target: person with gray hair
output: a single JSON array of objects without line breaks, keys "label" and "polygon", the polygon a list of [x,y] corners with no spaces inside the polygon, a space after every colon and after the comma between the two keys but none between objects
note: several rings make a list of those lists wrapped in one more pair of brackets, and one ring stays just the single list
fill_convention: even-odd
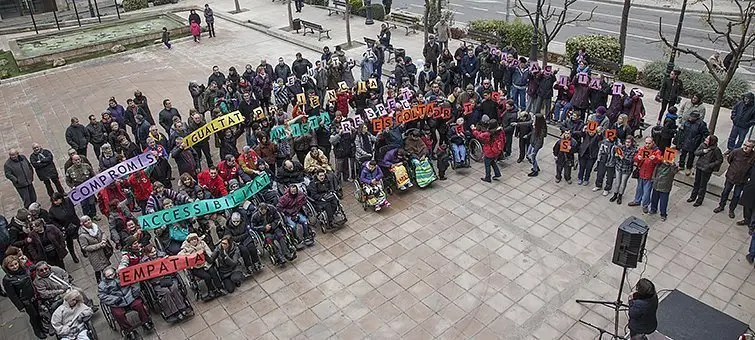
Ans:
[{"label": "person with gray hair", "polygon": [[81,223],[81,227],[78,232],[78,238],[82,252],[86,254],[95,275],[96,282],[99,283],[101,280],[101,272],[110,265],[110,260],[114,252],[113,246],[106,237],[102,229],[96,224],[92,220],[89,216],[84,215],[80,219]]},{"label": "person with gray hair", "polygon": [[99,283],[98,288],[100,302],[110,308],[113,317],[119,325],[121,329],[130,329],[132,327],[129,321],[126,317],[127,310],[131,310],[136,311],[143,326],[144,330],[149,332],[154,330],[154,326],[148,311],[141,297],[139,285],[132,285],[122,286],[118,278],[116,271],[113,267],[108,267],[103,272],[104,279]]},{"label": "person with gray hair", "polygon": [[70,290],[62,296],[64,301],[53,313],[51,319],[51,325],[60,340],[90,340],[86,327],[86,323],[92,316],[94,311],[84,303],[82,294],[76,290]]},{"label": "person with gray hair", "polygon": [[9,150],[9,158],[4,165],[4,173],[6,178],[11,181],[23,202],[23,206],[27,207],[38,199],[33,185],[34,175],[34,170],[31,163],[29,161],[25,156],[21,155],[17,149],[14,148]]}]

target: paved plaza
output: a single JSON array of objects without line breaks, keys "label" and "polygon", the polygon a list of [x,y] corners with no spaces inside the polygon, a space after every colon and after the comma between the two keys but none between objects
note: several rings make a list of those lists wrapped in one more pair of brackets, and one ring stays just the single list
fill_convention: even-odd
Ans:
[{"label": "paved plaza", "polygon": [[[612,325],[612,311],[603,307],[582,308],[574,298],[615,300],[622,269],[610,262],[618,223],[634,214],[650,224],[646,261],[629,272],[625,293],[641,277],[649,277],[660,291],[678,289],[750,325],[755,307],[755,284],[749,281],[754,268],[744,258],[749,240],[746,227],[739,227],[724,214],[712,214],[718,198],[710,196],[703,206],[695,209],[685,201],[691,188],[676,183],[671,195],[668,220],[662,223],[658,216],[643,215],[640,209],[616,205],[588,187],[553,182],[554,162],[549,150],[556,140],[550,136],[540,157],[543,170],[539,177],[527,178],[528,165],[505,161],[501,182],[481,183],[482,163],[450,173],[448,181],[437,181],[430,187],[391,196],[392,207],[377,213],[363,210],[350,193],[352,185],[345,186],[348,226],[331,234],[318,234],[316,245],[300,252],[297,260],[281,269],[269,266],[242,285],[236,293],[208,302],[195,302],[196,317],[171,327],[155,314],[156,331],[146,339],[464,339],[551,339],[582,340],[595,339],[598,333],[578,323],[580,318],[606,328]],[[204,83],[215,64],[224,72],[231,66],[257,65],[263,57],[273,63],[282,55],[289,64],[298,50],[314,63],[319,54],[225,20],[216,19],[217,38],[176,42],[172,51],[156,46],[68,66],[0,85],[0,137],[4,156],[11,147],[28,156],[34,141],[52,150],[61,169],[66,148],[64,131],[73,115],[84,122],[89,114],[100,114],[112,95],[122,104],[138,88],[148,97],[155,116],[164,98],[170,98],[185,119],[192,102],[186,86],[191,79]],[[7,299],[0,299],[0,339],[33,339],[26,315],[17,311]],[[74,265],[69,258],[66,263],[77,284],[95,297],[94,275],[86,259]],[[8,217],[20,206],[19,197],[8,181],[0,181],[0,210]],[[93,320],[101,339],[118,339],[99,312]],[[214,5],[217,12],[233,9],[233,2]],[[37,181],[37,192],[41,201],[47,200],[43,185]],[[635,181],[631,179],[626,196],[634,195]],[[348,54],[357,60],[362,51],[354,49]],[[241,14],[253,18],[254,10]],[[626,325],[626,316],[622,313],[621,326]],[[259,0],[246,7],[267,2]]]}]

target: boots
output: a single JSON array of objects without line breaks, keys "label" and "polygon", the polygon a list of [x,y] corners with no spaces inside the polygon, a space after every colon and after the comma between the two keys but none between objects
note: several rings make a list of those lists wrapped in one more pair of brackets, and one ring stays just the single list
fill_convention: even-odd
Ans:
[{"label": "boots", "polygon": [[618,198],[618,193],[614,193],[612,197],[609,200],[609,202],[615,202]]},{"label": "boots", "polygon": [[620,194],[619,194],[616,201],[617,204],[620,205],[622,204],[622,196],[624,195]]}]

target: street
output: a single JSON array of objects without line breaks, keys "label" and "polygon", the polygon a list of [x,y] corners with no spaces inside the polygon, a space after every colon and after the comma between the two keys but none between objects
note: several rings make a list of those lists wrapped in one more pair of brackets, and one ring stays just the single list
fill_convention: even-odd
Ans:
[{"label": "street", "polygon": [[[678,20],[678,11],[632,7],[629,15],[626,50],[626,57],[642,61],[668,60],[668,50],[660,40],[658,34],[659,17],[663,16],[663,32],[667,39],[672,43]],[[596,7],[592,20],[588,22],[579,22],[563,27],[554,41],[564,43],[569,37],[584,34],[598,34],[618,36],[623,5],[589,0],[579,0],[568,9],[567,20],[582,12],[582,17],[588,17],[591,10]],[[711,30],[704,21],[704,15],[697,13],[686,13],[684,20],[683,30],[680,38],[679,47],[690,48],[707,58],[717,51],[722,52],[722,59],[728,52],[728,45],[722,39],[713,44],[708,37]],[[454,14],[454,19],[457,25],[478,19],[504,19],[506,14],[506,0],[451,0],[450,7]],[[394,7],[418,14],[424,12],[424,2],[420,0],[399,0],[394,2]],[[676,58],[676,64],[684,69],[705,70],[705,65],[693,56],[681,55]],[[755,81],[755,64],[749,61],[740,65],[740,74],[750,81]],[[510,0],[509,20],[515,20],[514,7],[518,0]],[[533,12],[536,5],[536,0],[521,1]],[[755,51],[749,50],[744,58],[752,58]],[[521,19],[529,24],[529,19],[525,17]]]}]

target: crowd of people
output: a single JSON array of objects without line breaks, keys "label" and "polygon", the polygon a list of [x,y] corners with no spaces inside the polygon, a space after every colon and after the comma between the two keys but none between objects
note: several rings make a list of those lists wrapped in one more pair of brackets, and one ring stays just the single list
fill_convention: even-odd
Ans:
[{"label": "crowd of people", "polygon": [[[382,69],[390,44],[390,30],[384,25],[376,44],[368,46],[360,61],[347,58],[343,49],[325,50],[314,64],[299,53],[290,65],[281,57],[274,66],[263,59],[255,68],[249,63],[240,74],[234,66],[224,73],[215,65],[205,85],[192,80],[187,87],[193,103],[183,115],[169,99],[163,99],[156,115],[144,94],[136,90],[123,107],[113,96],[99,116],[90,115],[86,126],[74,117],[65,133],[70,149],[60,175],[52,152],[35,143],[28,158],[13,148],[3,169],[14,186],[24,204],[9,221],[0,217],[0,242],[3,258],[3,291],[20,311],[25,311],[38,338],[54,333],[65,339],[87,339],[87,321],[98,307],[71,283],[64,261],[68,255],[78,264],[78,253],[88,258],[98,284],[99,300],[129,337],[139,325],[149,332],[154,328],[141,291],[153,292],[166,320],[177,323],[191,315],[191,307],[180,289],[181,279],[175,275],[154,278],[139,284],[121,285],[116,271],[169,255],[207,254],[208,261],[188,270],[190,277],[205,284],[203,301],[231,293],[250,276],[263,268],[260,249],[266,249],[275,265],[295,260],[296,250],[315,244],[315,218],[321,213],[323,230],[335,229],[346,220],[339,202],[344,199],[342,182],[354,181],[357,199],[377,211],[390,207],[389,194],[446,179],[447,167],[466,168],[477,143],[485,171],[485,183],[502,178],[498,162],[512,158],[515,137],[519,148],[517,162],[529,161],[531,178],[541,173],[537,155],[544,146],[550,123],[562,131],[553,145],[555,181],[572,184],[572,171],[577,169],[577,182],[621,205],[630,178],[636,178],[636,193],[628,206],[640,206],[645,213],[668,217],[668,202],[675,175],[681,171],[690,177],[694,167],[695,185],[689,201],[701,206],[710,177],[727,161],[726,185],[716,212],[725,210],[730,191],[729,216],[734,218],[737,204],[745,205],[743,224],[754,230],[753,143],[738,132],[724,153],[704,124],[705,110],[697,94],[680,106],[678,71],[674,71],[658,98],[664,105],[663,119],[639,147],[645,111],[641,89],[612,85],[599,75],[600,85],[592,87],[577,79],[584,74],[592,75],[590,57],[582,47],[573,57],[572,75],[557,83],[558,71],[521,58],[510,44],[469,46],[462,44],[452,55],[446,42],[431,36],[423,50],[424,64],[416,66],[409,55],[394,55],[395,69],[383,82]],[[231,209],[184,220],[153,230],[143,230],[138,217],[201,200],[227,196],[263,174],[274,179],[252,198]],[[158,162],[121,178],[82,202],[80,215],[60,182],[72,189],[127,159],[149,151]],[[197,142],[184,139],[214,119],[239,110],[245,121]],[[755,125],[754,97],[750,92],[731,110],[735,127]],[[426,105],[450,109],[451,115],[422,114],[418,119],[398,122],[398,112]],[[49,209],[43,209],[34,190],[34,173],[44,182],[50,201]],[[129,309],[138,312],[141,323],[132,326],[124,315]],[[390,125],[375,124],[377,113],[390,119]],[[360,72],[355,79],[352,69],[359,66]]]}]

